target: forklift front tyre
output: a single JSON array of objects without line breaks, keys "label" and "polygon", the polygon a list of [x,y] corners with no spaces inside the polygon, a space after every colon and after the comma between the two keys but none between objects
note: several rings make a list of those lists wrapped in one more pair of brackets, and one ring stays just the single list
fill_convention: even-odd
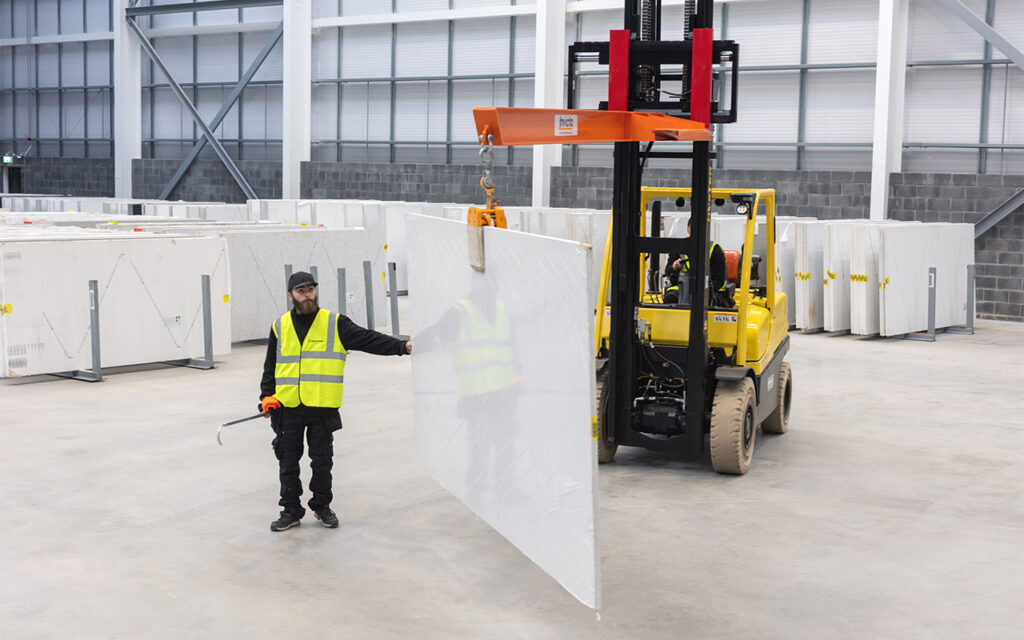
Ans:
[{"label": "forklift front tyre", "polygon": [[792,396],[792,377],[790,365],[784,362],[780,369],[778,385],[776,391],[778,395],[778,401],[776,409],[765,420],[762,424],[763,432],[769,434],[784,434],[788,429]]},{"label": "forklift front tyre", "polygon": [[710,449],[713,471],[725,474],[743,475],[748,471],[753,454],[755,437],[757,429],[755,391],[752,380],[747,376],[740,380],[719,380],[715,391],[712,411],[710,435]]},{"label": "forklift front tyre", "polygon": [[607,419],[609,408],[609,394],[610,368],[604,367],[597,373],[597,427],[598,459],[599,463],[607,463],[612,461],[617,449],[617,444],[609,441],[607,436],[610,426]]}]

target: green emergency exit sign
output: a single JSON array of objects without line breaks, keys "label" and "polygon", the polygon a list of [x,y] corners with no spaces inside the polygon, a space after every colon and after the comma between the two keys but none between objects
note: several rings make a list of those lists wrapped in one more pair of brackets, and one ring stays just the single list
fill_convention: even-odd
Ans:
[{"label": "green emergency exit sign", "polygon": [[14,164],[14,156],[9,154],[6,154],[2,156],[2,163],[6,165],[10,165]]}]

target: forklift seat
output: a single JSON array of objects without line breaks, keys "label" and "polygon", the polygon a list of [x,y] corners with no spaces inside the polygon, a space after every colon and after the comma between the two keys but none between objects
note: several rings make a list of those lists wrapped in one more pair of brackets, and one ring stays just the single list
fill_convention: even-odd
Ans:
[{"label": "forklift seat", "polygon": [[[727,283],[733,285],[734,288],[739,286],[741,259],[742,261],[742,252],[735,250],[723,250],[726,267]],[[759,265],[761,260],[760,256],[754,255],[751,258],[751,278],[752,282],[756,282],[759,278]]]}]

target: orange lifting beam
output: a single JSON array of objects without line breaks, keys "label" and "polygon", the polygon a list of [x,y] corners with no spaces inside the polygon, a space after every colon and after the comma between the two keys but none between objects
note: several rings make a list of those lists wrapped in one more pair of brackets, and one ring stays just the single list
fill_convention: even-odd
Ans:
[{"label": "orange lifting beam", "polygon": [[478,107],[473,109],[477,132],[487,140],[492,135],[491,144],[498,146],[613,142],[678,141],[710,141],[713,137],[705,124],[663,114],[642,112],[501,107]]}]

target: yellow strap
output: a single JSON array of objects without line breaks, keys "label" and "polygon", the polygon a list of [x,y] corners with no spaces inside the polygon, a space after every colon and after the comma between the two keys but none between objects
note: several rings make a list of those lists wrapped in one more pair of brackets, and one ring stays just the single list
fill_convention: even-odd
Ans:
[{"label": "yellow strap", "polygon": [[12,304],[11,303],[0,305],[0,315],[6,315],[12,313]]}]

